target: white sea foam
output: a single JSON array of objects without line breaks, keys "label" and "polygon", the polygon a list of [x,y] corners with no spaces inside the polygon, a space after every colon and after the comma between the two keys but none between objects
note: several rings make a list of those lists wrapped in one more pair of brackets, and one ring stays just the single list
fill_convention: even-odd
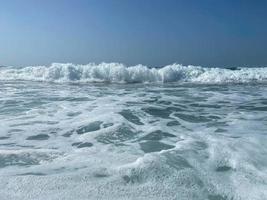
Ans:
[{"label": "white sea foam", "polygon": [[[46,84],[42,82],[20,81],[0,81],[0,188],[1,200],[19,199],[23,200],[60,199],[158,199],[201,200],[205,199],[260,200],[267,199],[267,152],[266,133],[267,89],[265,84],[223,85],[201,85],[153,84],[148,85],[135,84]],[[196,67],[180,67],[180,69],[194,69],[175,74],[179,66],[172,66],[152,70],[139,65],[141,73],[137,73],[137,67],[131,68],[135,72],[128,76],[128,80],[142,80],[150,76],[152,81],[161,80],[154,77],[160,77],[159,70],[164,76],[164,81],[175,81],[174,77],[180,76],[182,81],[189,76],[204,80],[206,68]],[[69,73],[60,75],[62,68],[56,64],[54,68],[36,67],[28,68],[29,72],[33,69],[41,81],[45,70],[49,69],[46,75],[53,81],[69,81],[79,67],[70,66],[71,70],[65,70]],[[110,81],[119,80],[123,81],[123,74],[117,71],[129,71],[123,66],[111,67],[115,71],[100,75]],[[240,71],[224,70],[228,73],[240,73]],[[26,70],[10,68],[4,70],[22,71]],[[74,81],[82,81],[79,75]],[[263,72],[255,75],[262,76]]]},{"label": "white sea foam", "polygon": [[267,68],[237,68],[233,69],[213,68],[208,68],[197,66],[185,66],[178,64],[169,65],[161,68],[149,68],[142,65],[130,66],[128,67],[119,63],[106,63],[96,64],[92,63],[85,65],[76,65],[69,63],[64,64],[60,63],[54,63],[50,66],[32,66],[21,68],[8,67],[0,69],[0,80],[16,80],[37,81],[60,82],[99,82],[122,83],[135,83],[158,82],[179,82],[202,83],[235,83],[258,82],[267,82]]}]

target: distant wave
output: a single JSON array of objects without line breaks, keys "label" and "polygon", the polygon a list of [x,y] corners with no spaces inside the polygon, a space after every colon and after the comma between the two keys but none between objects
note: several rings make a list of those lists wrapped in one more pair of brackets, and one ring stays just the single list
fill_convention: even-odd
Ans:
[{"label": "distant wave", "polygon": [[76,65],[69,63],[64,64],[62,63],[54,63],[50,66],[31,66],[22,68],[8,67],[0,68],[0,80],[13,80],[34,81],[57,82],[98,82],[121,83],[136,83],[165,82],[178,82],[201,83],[236,83],[259,82],[267,82],[267,68],[231,68],[227,69],[223,68],[208,68],[197,66],[185,66],[178,64],[169,65],[161,68],[151,68],[141,65],[132,66],[128,67],[119,63],[106,63],[96,64],[92,63],[85,65]]}]

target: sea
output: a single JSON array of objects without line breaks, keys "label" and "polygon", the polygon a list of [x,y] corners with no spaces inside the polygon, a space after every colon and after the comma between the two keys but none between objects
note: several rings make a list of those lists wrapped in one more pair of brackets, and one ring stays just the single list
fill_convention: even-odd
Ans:
[{"label": "sea", "polygon": [[267,68],[236,67],[232,68],[208,68],[197,66],[170,65],[160,68],[150,68],[142,65],[128,66],[118,63],[106,63],[81,65],[54,63],[49,66],[0,67],[0,200],[45,200],[127,199],[194,200],[267,200]]}]

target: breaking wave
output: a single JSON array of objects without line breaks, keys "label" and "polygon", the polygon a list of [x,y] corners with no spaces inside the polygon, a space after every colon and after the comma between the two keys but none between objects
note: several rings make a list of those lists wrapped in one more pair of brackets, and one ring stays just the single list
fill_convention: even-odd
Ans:
[{"label": "breaking wave", "polygon": [[210,68],[188,65],[190,66],[185,66],[178,64],[169,65],[161,68],[151,68],[141,65],[132,66],[128,67],[119,63],[106,63],[96,64],[92,63],[85,65],[76,65],[69,63],[64,64],[62,63],[54,63],[49,66],[31,66],[22,68],[8,67],[0,68],[0,81],[7,80],[39,81],[52,82],[98,82],[121,83],[139,83],[162,82],[178,82],[201,83],[237,83],[260,82],[267,82],[267,68]]}]

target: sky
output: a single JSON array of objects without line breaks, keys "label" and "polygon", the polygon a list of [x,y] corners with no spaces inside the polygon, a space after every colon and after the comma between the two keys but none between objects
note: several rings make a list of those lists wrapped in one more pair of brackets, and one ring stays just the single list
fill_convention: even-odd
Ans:
[{"label": "sky", "polygon": [[54,62],[85,64],[91,62],[119,62],[128,65],[142,64],[151,67],[158,67],[174,63],[198,65],[210,67],[231,67],[236,66],[259,67],[267,66],[267,0],[140,0],[0,0],[0,65],[22,66],[37,65],[49,65]]}]

